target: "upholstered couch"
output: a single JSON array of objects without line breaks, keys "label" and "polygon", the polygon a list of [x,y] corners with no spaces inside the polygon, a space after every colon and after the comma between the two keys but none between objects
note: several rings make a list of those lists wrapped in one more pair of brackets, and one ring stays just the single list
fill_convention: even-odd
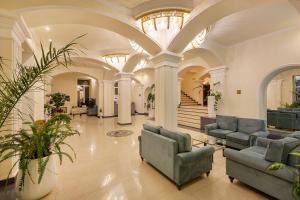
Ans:
[{"label": "upholstered couch", "polygon": [[[286,200],[290,200],[294,199],[292,195],[292,185],[298,173],[298,171],[295,165],[300,163],[299,157],[289,154],[291,152],[300,151],[300,140],[295,138],[291,135],[279,140],[273,140],[265,138],[258,138],[255,145],[240,151],[226,148],[224,153],[226,158],[226,173],[229,177],[232,183],[235,178],[265,193],[278,199]],[[275,162],[285,163],[286,167],[283,169],[271,171],[266,168]]]},{"label": "upholstered couch", "polygon": [[216,119],[216,123],[210,124],[205,126],[205,132],[210,136],[221,139],[226,140],[226,146],[237,149],[243,149],[248,147],[254,143],[257,137],[267,137],[268,133],[265,130],[265,124],[264,120],[257,119],[239,118],[232,116],[227,116],[217,115]]},{"label": "upholstered couch", "polygon": [[182,185],[200,176],[201,174],[206,173],[208,176],[212,167],[214,148],[210,146],[206,146],[201,148],[192,147],[191,142],[191,136],[188,134],[177,132],[170,131],[159,126],[148,124],[144,124],[141,133],[139,137],[139,151],[142,160],[146,159],[145,160],[170,179],[177,185],[178,189],[180,189]]},{"label": "upholstered couch", "polygon": [[279,129],[298,130],[300,130],[300,111],[297,109],[280,109],[278,110],[268,110],[267,113],[267,125],[269,126],[273,126]]}]

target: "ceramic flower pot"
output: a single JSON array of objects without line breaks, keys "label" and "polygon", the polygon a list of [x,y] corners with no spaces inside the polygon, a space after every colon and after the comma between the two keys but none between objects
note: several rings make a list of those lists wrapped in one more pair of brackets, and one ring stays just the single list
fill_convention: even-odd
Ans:
[{"label": "ceramic flower pot", "polygon": [[18,173],[16,179],[15,189],[16,191],[16,195],[19,200],[34,200],[39,199],[45,196],[51,192],[55,186],[57,181],[56,172],[55,174],[56,168],[54,158],[55,157],[51,156],[47,164],[42,180],[40,184],[38,184],[38,160],[31,160],[29,164],[28,169],[30,174],[30,178],[27,172],[25,176],[24,186],[22,190],[20,192],[19,188],[21,176],[21,173]]}]

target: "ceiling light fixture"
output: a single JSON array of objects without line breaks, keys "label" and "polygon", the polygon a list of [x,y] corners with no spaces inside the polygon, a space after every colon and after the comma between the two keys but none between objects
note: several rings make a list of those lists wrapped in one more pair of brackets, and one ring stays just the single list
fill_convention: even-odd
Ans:
[{"label": "ceiling light fixture", "polygon": [[186,17],[188,14],[190,12],[184,9],[164,9],[145,14],[137,18],[137,22],[141,25],[140,26],[144,33],[148,34],[149,32],[156,31],[171,29],[179,30],[182,28]]},{"label": "ceiling light fixture", "polygon": [[46,31],[50,31],[50,27],[48,26],[46,26],[45,29]]},{"label": "ceiling light fixture", "polygon": [[108,64],[115,67],[119,70],[121,70],[126,63],[128,58],[128,54],[121,53],[117,53],[115,54],[108,54],[101,57],[105,60],[105,62]]},{"label": "ceiling light fixture", "polygon": [[52,41],[51,37],[50,39],[48,39],[49,42],[53,42]]},{"label": "ceiling light fixture", "polygon": [[130,44],[132,48],[135,52],[142,53],[144,50],[141,46],[134,41],[133,40],[129,40]]},{"label": "ceiling light fixture", "polygon": [[194,48],[199,48],[201,45],[205,40],[208,33],[210,29],[210,27],[209,27],[205,29],[204,29],[192,40],[191,44],[193,47]]}]

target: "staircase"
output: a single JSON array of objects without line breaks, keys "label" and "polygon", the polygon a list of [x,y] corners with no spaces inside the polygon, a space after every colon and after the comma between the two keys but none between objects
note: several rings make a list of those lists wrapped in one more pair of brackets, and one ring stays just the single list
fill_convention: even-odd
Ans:
[{"label": "staircase", "polygon": [[207,107],[202,106],[200,105],[194,100],[186,94],[183,92],[181,92],[181,103],[179,107],[178,108],[178,125],[186,126],[188,127],[200,129],[200,117],[203,116],[207,116],[208,114],[208,112]]}]

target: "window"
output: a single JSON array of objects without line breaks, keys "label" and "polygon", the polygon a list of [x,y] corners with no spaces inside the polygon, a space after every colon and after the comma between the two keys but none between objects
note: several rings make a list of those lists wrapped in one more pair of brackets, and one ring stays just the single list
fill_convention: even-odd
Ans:
[{"label": "window", "polygon": [[300,103],[300,75],[295,75],[294,78],[294,92],[295,90],[294,96],[294,100],[296,103]]}]

